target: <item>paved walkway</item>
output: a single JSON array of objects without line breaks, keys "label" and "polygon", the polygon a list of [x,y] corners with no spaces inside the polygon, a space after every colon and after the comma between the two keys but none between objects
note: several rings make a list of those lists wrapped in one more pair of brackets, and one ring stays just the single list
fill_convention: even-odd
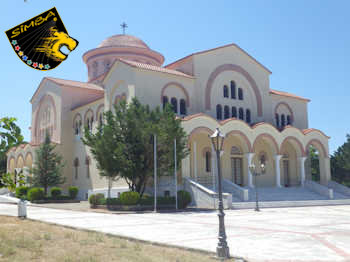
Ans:
[{"label": "paved walkway", "polygon": [[[264,209],[259,213],[249,210],[232,210],[226,211],[225,221],[231,255],[243,257],[249,261],[276,261],[280,262],[295,261],[326,261],[330,262],[345,261],[350,261],[350,206],[323,206],[319,207],[285,208],[275,209]],[[120,215],[54,209],[30,206],[28,210],[29,218],[42,221],[84,229],[88,229],[123,236],[149,241],[199,249],[215,252],[217,241],[218,218],[215,212],[171,213],[124,214]],[[0,203],[0,214],[17,216],[17,206]]]}]

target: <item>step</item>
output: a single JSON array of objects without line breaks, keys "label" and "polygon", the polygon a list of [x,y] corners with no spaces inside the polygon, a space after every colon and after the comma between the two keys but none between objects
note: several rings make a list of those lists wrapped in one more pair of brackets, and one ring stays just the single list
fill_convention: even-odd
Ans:
[{"label": "step", "polygon": [[[315,200],[293,201],[265,201],[259,202],[259,207],[264,208],[272,208],[293,207],[318,206],[344,205],[350,205],[350,199],[337,199],[335,200]],[[256,203],[254,202],[233,202],[232,205],[232,209],[251,209],[255,208]]]}]

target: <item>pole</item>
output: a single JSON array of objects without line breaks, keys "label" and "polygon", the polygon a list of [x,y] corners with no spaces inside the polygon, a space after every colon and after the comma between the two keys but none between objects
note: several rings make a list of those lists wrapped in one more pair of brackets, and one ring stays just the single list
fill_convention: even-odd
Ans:
[{"label": "pole", "polygon": [[158,211],[157,210],[157,152],[156,139],[156,135],[154,135],[154,212]]},{"label": "pole", "polygon": [[176,138],[174,141],[174,166],[175,170],[174,171],[175,187],[175,194],[176,206],[176,210],[178,210],[178,205],[177,188],[177,163],[176,146]]},{"label": "pole", "polygon": [[225,215],[223,210],[222,189],[221,173],[220,158],[220,152],[217,148],[216,152],[217,160],[218,178],[219,204],[218,202],[219,208],[218,216],[219,218],[219,242],[217,248],[217,256],[220,258],[227,258],[230,256],[229,253],[229,248],[227,245],[225,228],[224,221],[224,217]]}]

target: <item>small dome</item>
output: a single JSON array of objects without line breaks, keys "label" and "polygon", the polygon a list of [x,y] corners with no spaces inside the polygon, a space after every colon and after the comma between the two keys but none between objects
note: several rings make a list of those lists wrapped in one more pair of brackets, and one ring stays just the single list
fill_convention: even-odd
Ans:
[{"label": "small dome", "polygon": [[115,35],[108,38],[102,41],[100,45],[97,47],[135,47],[139,48],[150,49],[142,40],[134,36],[130,35],[126,35],[118,34],[120,35]]}]

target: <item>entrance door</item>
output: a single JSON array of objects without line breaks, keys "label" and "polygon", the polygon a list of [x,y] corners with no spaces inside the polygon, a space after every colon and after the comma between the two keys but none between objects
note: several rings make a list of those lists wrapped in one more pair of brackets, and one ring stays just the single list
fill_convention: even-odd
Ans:
[{"label": "entrance door", "polygon": [[231,158],[231,163],[232,175],[232,179],[233,183],[237,184],[237,185],[241,186],[243,185],[242,168],[242,158]]},{"label": "entrance door", "polygon": [[289,160],[283,160],[283,164],[284,180],[285,186],[288,186],[286,187],[290,186],[289,168]]}]

